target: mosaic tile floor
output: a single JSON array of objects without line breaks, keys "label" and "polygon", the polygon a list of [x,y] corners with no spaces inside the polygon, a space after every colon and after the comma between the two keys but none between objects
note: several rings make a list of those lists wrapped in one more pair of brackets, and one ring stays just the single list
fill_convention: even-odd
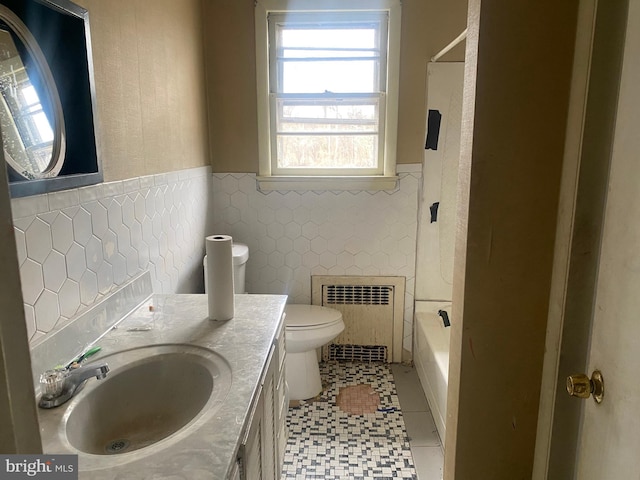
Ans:
[{"label": "mosaic tile floor", "polygon": [[352,480],[417,479],[408,438],[400,407],[392,374],[387,364],[322,363],[320,367],[324,390],[317,398],[289,410],[287,421],[290,432],[285,456],[282,478],[288,480]]}]

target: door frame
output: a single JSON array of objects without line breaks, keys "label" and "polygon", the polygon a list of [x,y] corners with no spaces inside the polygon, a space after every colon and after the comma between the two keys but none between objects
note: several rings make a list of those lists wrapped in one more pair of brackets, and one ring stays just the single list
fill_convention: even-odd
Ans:
[{"label": "door frame", "polygon": [[494,480],[528,478],[532,476],[558,211],[558,197],[561,183],[579,1],[502,2],[469,0],[458,198],[458,210],[454,268],[453,303],[445,447],[444,478],[490,478]]},{"label": "door frame", "polygon": [[578,435],[583,412],[583,404],[565,393],[565,379],[569,375],[586,371],[590,341],[603,222],[624,46],[628,0],[580,0],[570,104],[560,198],[552,279],[534,463],[533,479],[567,480],[574,477],[578,448]]}]

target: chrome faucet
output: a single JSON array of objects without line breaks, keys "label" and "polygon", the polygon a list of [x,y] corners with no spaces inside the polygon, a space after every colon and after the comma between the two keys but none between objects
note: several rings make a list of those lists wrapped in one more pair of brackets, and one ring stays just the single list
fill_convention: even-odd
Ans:
[{"label": "chrome faucet", "polygon": [[41,382],[45,387],[45,392],[38,403],[41,408],[52,408],[60,406],[69,400],[74,396],[81,391],[88,379],[95,377],[100,380],[106,378],[109,368],[107,363],[83,366],[73,369],[68,369],[45,372],[41,377]]}]

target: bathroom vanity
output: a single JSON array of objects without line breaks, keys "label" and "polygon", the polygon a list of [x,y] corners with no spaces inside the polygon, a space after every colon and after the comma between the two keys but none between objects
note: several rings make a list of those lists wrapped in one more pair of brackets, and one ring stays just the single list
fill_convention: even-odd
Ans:
[{"label": "bathroom vanity", "polygon": [[[209,321],[206,295],[154,295],[113,327],[95,344],[101,347],[100,352],[89,359],[86,364],[108,364],[110,371],[104,380],[88,380],[84,389],[59,408],[38,409],[44,453],[55,454],[79,454],[80,479],[150,478],[271,480],[280,478],[286,438],[285,419],[288,403],[284,378],[285,358],[283,313],[286,300],[284,295],[245,295],[235,296],[235,317],[227,321]],[[136,444],[137,434],[149,437]]]}]

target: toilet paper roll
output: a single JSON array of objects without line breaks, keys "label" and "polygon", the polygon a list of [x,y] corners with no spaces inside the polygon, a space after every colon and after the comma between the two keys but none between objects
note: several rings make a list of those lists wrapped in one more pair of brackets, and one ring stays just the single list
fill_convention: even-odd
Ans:
[{"label": "toilet paper roll", "polygon": [[227,235],[214,235],[206,237],[207,271],[207,288],[209,320],[228,320],[234,317],[234,293],[233,270],[232,237]]}]

